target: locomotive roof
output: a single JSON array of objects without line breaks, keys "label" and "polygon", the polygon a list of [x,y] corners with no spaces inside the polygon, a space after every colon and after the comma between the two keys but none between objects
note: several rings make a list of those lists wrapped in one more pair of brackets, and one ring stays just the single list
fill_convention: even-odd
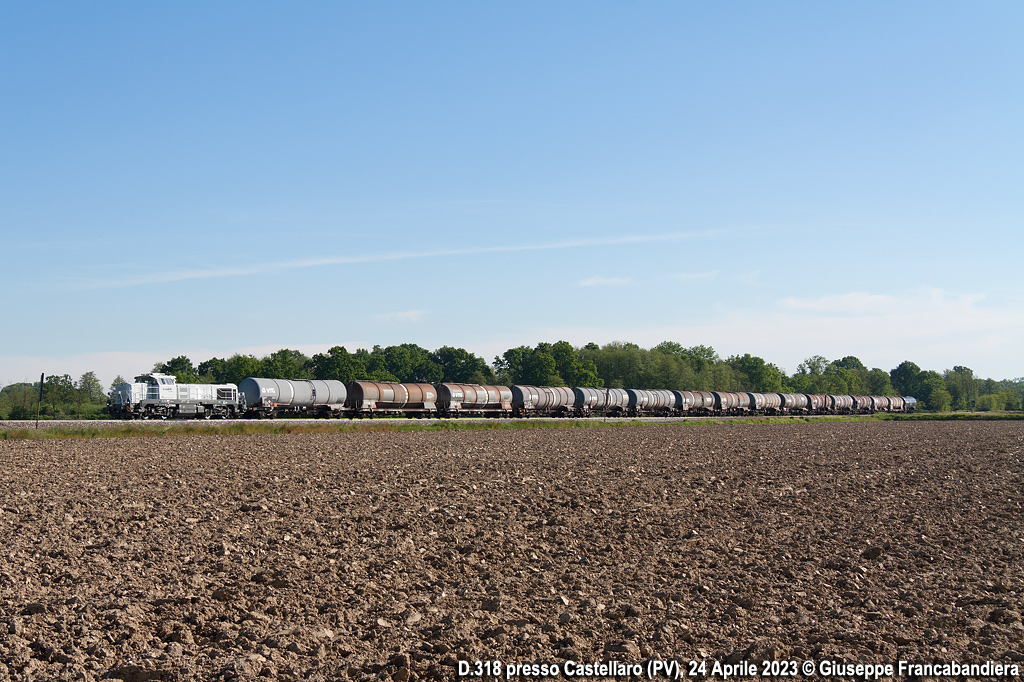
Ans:
[{"label": "locomotive roof", "polygon": [[135,382],[139,383],[162,384],[172,384],[176,383],[176,376],[166,374],[154,372],[150,373],[135,376]]}]

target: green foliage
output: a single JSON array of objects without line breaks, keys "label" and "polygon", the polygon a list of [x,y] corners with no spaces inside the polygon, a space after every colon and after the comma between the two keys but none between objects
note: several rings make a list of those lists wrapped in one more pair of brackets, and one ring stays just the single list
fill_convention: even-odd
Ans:
[{"label": "green foliage", "polygon": [[550,346],[550,353],[555,361],[555,370],[565,386],[604,387],[603,380],[599,377],[596,365],[593,360],[582,357],[581,352],[563,339]]},{"label": "green foliage", "polygon": [[[358,350],[351,354],[340,345],[309,358],[298,351],[283,348],[263,358],[237,354],[227,359],[211,358],[194,367],[188,357],[180,356],[156,365],[155,370],[175,375],[180,382],[237,383],[247,377],[391,381],[437,384],[443,382],[511,385],[519,384],[626,388],[915,396],[926,410],[969,409],[974,401],[981,410],[1018,409],[1024,399],[1024,378],[999,381],[975,378],[970,368],[957,365],[943,373],[924,371],[909,359],[888,372],[878,368],[868,369],[858,357],[850,355],[831,361],[818,354],[805,359],[788,378],[779,367],[749,353],[722,360],[713,347],[665,341],[647,350],[629,342],[591,343],[577,348],[562,340],[512,348],[495,358],[492,366],[463,348],[444,346],[432,352],[412,343]],[[77,393],[68,393],[66,383],[55,387],[44,412],[87,413],[96,396],[96,376],[86,372],[75,387]],[[25,415],[30,408],[23,396],[31,393],[30,385],[20,394],[10,386],[0,393],[0,417],[12,411]]]},{"label": "green foliage", "polygon": [[926,370],[919,373],[915,378],[911,394],[923,402],[924,408],[933,411],[948,411],[952,404],[952,396],[948,391],[943,377],[934,371]]},{"label": "green foliage", "polygon": [[224,380],[228,372],[228,362],[224,359],[215,357],[202,362],[197,367],[197,371],[200,383],[216,384],[221,383],[230,383]]},{"label": "green foliage", "polygon": [[365,366],[342,346],[334,346],[325,354],[315,354],[311,361],[313,378],[324,380],[336,380],[346,383],[355,380],[368,378]]},{"label": "green foliage", "polygon": [[783,386],[783,373],[779,368],[758,357],[745,354],[741,356],[734,356],[728,359],[728,363],[739,375],[739,379],[745,390],[753,392],[766,393],[782,392]]},{"label": "green foliage", "polygon": [[903,362],[890,372],[891,384],[898,395],[907,396],[912,395],[916,385],[917,378],[921,371],[920,367],[908,360]]},{"label": "green foliage", "polygon": [[684,350],[684,357],[689,360],[698,374],[704,371],[709,367],[719,363],[720,359],[717,353],[712,347],[703,345],[695,345]]},{"label": "green foliage", "polygon": [[1017,396],[1008,391],[1000,391],[979,396],[977,400],[976,409],[980,411],[1006,411],[1015,410],[1018,405]]},{"label": "green foliage", "polygon": [[245,355],[235,354],[228,359],[226,365],[226,375],[216,383],[231,383],[236,384],[248,377],[258,377],[260,369],[260,361],[251,355]]},{"label": "green foliage", "polygon": [[88,371],[76,382],[67,374],[46,376],[43,387],[42,403],[39,403],[39,383],[19,383],[10,385],[0,390],[0,419],[23,420],[36,418],[37,412],[44,418],[68,418],[89,419],[101,417],[106,398],[101,385],[94,372]]},{"label": "green foliage", "polygon": [[212,358],[199,364],[197,371],[200,375],[197,383],[230,384],[237,384],[244,378],[261,376],[262,361],[251,355],[245,355],[235,354],[226,360],[219,358]]},{"label": "green foliage", "polygon": [[258,376],[266,378],[297,380],[313,378],[310,366],[310,358],[298,351],[287,349],[281,349],[263,358],[259,362]]},{"label": "green foliage", "polygon": [[816,355],[806,359],[798,365],[797,371],[790,379],[788,383],[791,391],[796,393],[815,394],[827,393],[824,375],[828,362],[823,356]]},{"label": "green foliage", "polygon": [[951,397],[952,408],[956,410],[965,410],[973,407],[978,396],[977,383],[970,368],[962,366],[954,366],[953,370],[946,370],[943,375],[947,389]]},{"label": "green foliage", "polygon": [[192,361],[186,356],[182,355],[174,358],[165,363],[158,363],[154,365],[153,371],[166,374],[173,375],[178,383],[199,383],[200,379],[199,373],[193,365]]},{"label": "green foliage", "polygon": [[952,396],[945,388],[938,388],[931,392],[926,402],[927,409],[937,412],[949,411],[952,403]]},{"label": "green foliage", "polygon": [[866,375],[867,391],[869,395],[888,396],[897,395],[891,383],[890,374],[879,368],[874,368]]},{"label": "green foliage", "polygon": [[430,354],[430,360],[442,370],[442,382],[469,384],[491,384],[494,380],[493,372],[483,359],[463,349],[444,346]]},{"label": "green foliage", "polygon": [[83,374],[79,379],[76,385],[78,393],[78,400],[79,404],[87,403],[96,404],[104,404],[106,399],[101,383],[94,372],[88,371]]},{"label": "green foliage", "polygon": [[858,373],[862,372],[867,373],[867,368],[856,356],[847,356],[845,357],[834,361],[830,364],[838,368],[853,371]]},{"label": "green foliage", "polygon": [[372,351],[357,349],[354,356],[366,369],[367,375],[360,378],[378,381],[395,381],[409,383],[426,383],[435,384],[443,382],[444,371],[432,358],[430,352],[415,344],[403,344],[398,346],[391,346],[384,348],[374,346]]},{"label": "green foliage", "polygon": [[37,382],[33,384],[25,383],[17,383],[9,385],[0,390],[0,419],[22,420],[34,418],[36,414],[36,409],[39,393],[39,386]]},{"label": "green foliage", "polygon": [[551,351],[551,344],[540,344],[534,349],[525,346],[509,349],[500,357],[496,357],[494,363],[498,378],[509,385],[562,386],[566,384],[557,371],[557,362]]},{"label": "green foliage", "polygon": [[75,397],[75,385],[69,374],[45,376],[42,402],[50,408],[50,414],[56,416],[63,416],[69,413],[67,406],[74,403]]}]

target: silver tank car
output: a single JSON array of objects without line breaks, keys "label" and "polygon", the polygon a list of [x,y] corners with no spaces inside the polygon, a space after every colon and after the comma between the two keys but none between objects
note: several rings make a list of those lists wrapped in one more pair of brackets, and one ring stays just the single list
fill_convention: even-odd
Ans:
[{"label": "silver tank car", "polygon": [[568,416],[570,413],[575,400],[575,395],[571,387],[539,387],[541,391],[547,398],[547,404],[546,408],[549,414],[556,416]]},{"label": "silver tank car", "polygon": [[715,397],[712,392],[704,391],[692,391],[693,402],[689,409],[692,413],[696,414],[707,415],[712,414],[715,408]]},{"label": "silver tank car", "polygon": [[766,414],[777,414],[781,409],[782,399],[781,394],[775,393],[746,393],[750,400],[751,409],[759,413]]},{"label": "silver tank car", "polygon": [[627,406],[631,415],[640,416],[645,414],[658,415],[666,415],[675,412],[676,402],[676,396],[672,391],[660,389],[626,389],[628,400]]},{"label": "silver tank car", "polygon": [[717,413],[724,414],[734,414],[749,409],[749,399],[746,394],[741,394],[733,392],[712,392],[714,399],[714,409]]},{"label": "silver tank car", "polygon": [[469,385],[449,383],[444,383],[437,386],[437,408],[440,416],[452,416],[457,417],[461,414],[471,414],[489,416],[506,416],[511,414],[512,406],[512,392],[510,388],[504,386],[482,385]]},{"label": "silver tank car", "polygon": [[831,400],[831,404],[830,409],[837,413],[851,413],[854,409],[854,398],[850,395],[830,395],[828,396]]},{"label": "silver tank car", "polygon": [[574,397],[574,402],[573,407],[575,416],[585,416],[593,412],[603,409],[606,402],[604,388],[588,387],[576,387],[573,389]]},{"label": "silver tank car", "polygon": [[805,394],[809,401],[809,412],[816,414],[820,414],[834,410],[834,403],[831,396],[823,394]]},{"label": "silver tank car", "polygon": [[512,407],[514,416],[566,416],[572,413],[576,397],[573,389],[566,387],[556,387],[516,385],[511,387],[512,393]]},{"label": "silver tank car", "polygon": [[803,413],[809,411],[811,402],[809,396],[805,394],[779,394],[781,401],[780,407],[781,411],[792,413]]},{"label": "silver tank car", "polygon": [[626,410],[628,403],[628,395],[626,389],[613,388],[577,387],[573,389],[575,399],[573,405],[574,414],[578,416],[601,413],[606,414],[618,413]]},{"label": "silver tank car", "polygon": [[347,385],[348,397],[346,406],[349,416],[370,417],[380,414],[402,414],[419,417],[436,415],[436,406],[437,392],[434,386],[427,384],[361,381],[352,381]]},{"label": "silver tank car", "polygon": [[697,399],[692,391],[681,391],[673,390],[672,392],[675,398],[675,409],[679,414],[686,415],[694,405]]},{"label": "silver tank car", "polygon": [[280,415],[321,417],[340,417],[347,397],[347,390],[342,382],[334,380],[292,380],[248,377],[240,382],[239,391],[244,399],[247,417],[268,418]]},{"label": "silver tank car", "polygon": [[851,397],[853,401],[853,411],[861,413],[869,413],[873,411],[874,402],[870,396],[862,395],[854,395],[849,397]]}]

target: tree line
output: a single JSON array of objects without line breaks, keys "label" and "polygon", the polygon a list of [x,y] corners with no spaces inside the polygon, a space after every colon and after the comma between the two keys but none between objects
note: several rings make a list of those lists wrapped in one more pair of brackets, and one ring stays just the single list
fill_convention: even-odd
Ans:
[{"label": "tree line", "polygon": [[31,383],[14,383],[0,389],[0,419],[23,420],[35,418],[37,414],[48,419],[62,418],[92,419],[105,417],[103,410],[106,404],[107,395],[94,372],[89,371],[84,373],[77,381],[67,374],[46,376],[43,383],[42,398],[40,403],[40,386],[38,381]]},{"label": "tree line", "polygon": [[[489,362],[464,349],[447,346],[431,351],[412,343],[350,351],[340,345],[310,356],[287,348],[262,357],[238,354],[225,358],[211,358],[196,364],[184,354],[153,366],[153,371],[174,375],[180,383],[238,383],[246,377],[299,379],[391,381],[413,383],[453,383],[630,388],[906,396],[918,398],[921,408],[936,411],[961,410],[1019,410],[1024,396],[1024,378],[998,381],[976,377],[971,369],[960,365],[944,371],[923,370],[909,359],[891,370],[866,367],[855,355],[830,361],[819,354],[804,360],[791,375],[759,357],[746,354],[721,358],[711,346],[686,346],[669,340],[646,350],[634,343],[616,342],[575,347],[564,341],[511,348]],[[100,417],[106,397],[93,372],[86,372],[77,382],[67,375],[47,376],[43,388],[43,415],[49,417]],[[34,418],[39,384],[17,383],[0,389],[0,419]],[[117,377],[111,387],[124,379]]]},{"label": "tree line", "polygon": [[565,341],[510,348],[489,363],[465,349],[446,346],[431,352],[414,344],[358,349],[351,353],[340,345],[309,357],[296,350],[283,349],[262,358],[246,355],[210,359],[194,366],[185,355],[154,366],[154,370],[176,375],[181,382],[237,383],[247,376],[289,379],[317,379],[391,381],[437,384],[441,382],[508,385],[585,386],[597,387],[871,395],[917,397],[922,408],[939,411],[975,409],[988,410],[1019,409],[1024,393],[1024,378],[998,381],[975,377],[972,369],[958,365],[942,373],[923,369],[909,360],[890,370],[866,367],[855,355],[830,361],[819,354],[803,360],[791,376],[762,358],[748,354],[721,358],[712,347],[703,345],[687,347],[669,340],[647,350],[633,343],[613,342],[600,346],[593,342],[577,348]]}]

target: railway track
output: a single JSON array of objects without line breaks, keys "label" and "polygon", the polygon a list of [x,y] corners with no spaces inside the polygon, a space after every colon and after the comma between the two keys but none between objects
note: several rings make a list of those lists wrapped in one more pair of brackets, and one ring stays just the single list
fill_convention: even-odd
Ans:
[{"label": "railway track", "polygon": [[[602,417],[578,418],[532,417],[528,419],[465,417],[457,419],[386,417],[355,419],[280,418],[255,420],[249,419],[209,420],[134,420],[130,421],[109,419],[101,420],[39,420],[38,429],[116,428],[128,424],[157,427],[173,424],[192,424],[207,423],[211,426],[238,423],[262,424],[266,425],[306,423],[313,424],[352,424],[367,423],[408,424],[413,423],[427,425],[438,423],[486,423],[495,424],[520,423],[526,421],[546,423],[560,423],[573,422],[600,423],[636,422],[655,424],[696,422],[705,421],[730,421],[756,419],[756,415],[711,417],[703,416],[653,417]],[[36,420],[0,420],[0,430],[21,429],[37,429]],[[805,415],[783,416],[765,417],[774,420],[795,420],[800,421],[830,416],[826,415]]]}]

